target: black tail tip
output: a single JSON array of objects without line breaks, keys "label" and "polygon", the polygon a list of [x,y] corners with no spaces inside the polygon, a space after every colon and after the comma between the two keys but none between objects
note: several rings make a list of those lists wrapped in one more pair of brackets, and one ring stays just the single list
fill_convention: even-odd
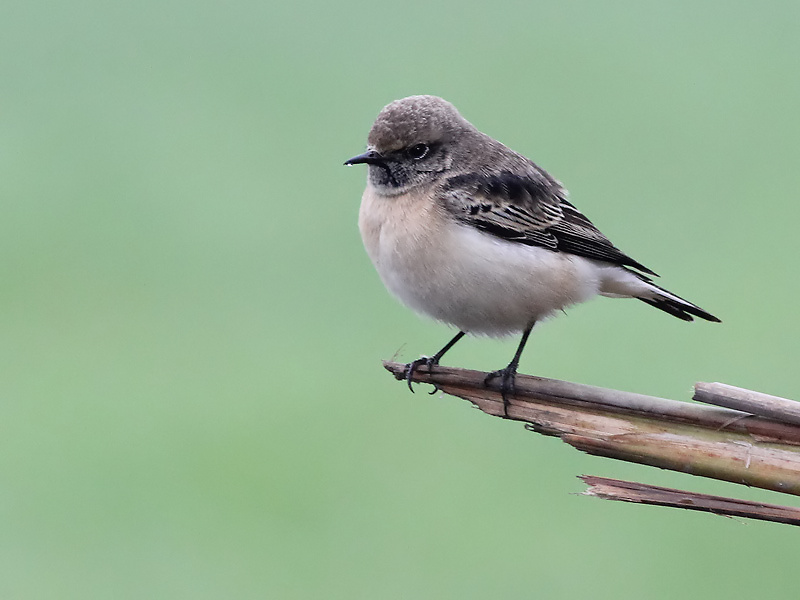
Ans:
[{"label": "black tail tip", "polygon": [[677,318],[686,321],[694,321],[694,316],[707,321],[721,323],[721,319],[688,302],[682,303],[666,298],[657,298],[653,299],[647,298],[638,298],[642,301]]}]

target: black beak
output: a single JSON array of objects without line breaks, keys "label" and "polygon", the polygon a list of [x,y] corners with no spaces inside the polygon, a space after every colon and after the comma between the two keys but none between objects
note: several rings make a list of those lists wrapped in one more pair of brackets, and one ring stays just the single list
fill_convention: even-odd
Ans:
[{"label": "black beak", "polygon": [[356,156],[344,162],[344,165],[349,166],[359,164],[365,164],[384,165],[385,163],[383,156],[379,153],[373,150],[370,150],[362,154]]}]

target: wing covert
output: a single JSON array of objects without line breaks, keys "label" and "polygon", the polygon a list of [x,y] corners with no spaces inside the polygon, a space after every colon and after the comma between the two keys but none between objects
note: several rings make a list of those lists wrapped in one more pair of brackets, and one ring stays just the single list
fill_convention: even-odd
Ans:
[{"label": "wing covert", "polygon": [[565,252],[626,267],[632,267],[650,275],[657,275],[619,250],[576,208],[566,200],[566,191],[557,183],[544,177],[525,176],[505,171],[496,173],[466,173],[448,178],[438,190],[438,199],[451,214],[464,224],[509,241]]}]

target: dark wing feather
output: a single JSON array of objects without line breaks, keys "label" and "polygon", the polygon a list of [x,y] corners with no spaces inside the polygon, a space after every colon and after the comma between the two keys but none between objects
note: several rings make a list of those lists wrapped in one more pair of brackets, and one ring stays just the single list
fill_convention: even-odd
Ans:
[{"label": "dark wing feather", "polygon": [[573,254],[626,267],[631,267],[651,275],[657,275],[619,250],[577,209],[566,200],[566,192],[560,185],[544,176],[524,176],[505,171],[497,173],[468,173],[447,178],[438,192],[439,201],[461,222],[506,240]]}]

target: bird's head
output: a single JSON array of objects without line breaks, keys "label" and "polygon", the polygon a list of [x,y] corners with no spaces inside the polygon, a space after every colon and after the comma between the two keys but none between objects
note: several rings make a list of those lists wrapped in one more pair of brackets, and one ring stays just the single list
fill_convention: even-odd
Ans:
[{"label": "bird's head", "polygon": [[445,175],[461,157],[467,147],[466,138],[478,133],[474,127],[464,119],[452,104],[436,96],[421,95],[408,97],[391,103],[380,112],[369,133],[367,151],[346,161],[344,165],[369,164],[369,181],[381,195],[397,195],[421,185],[434,183]]}]

